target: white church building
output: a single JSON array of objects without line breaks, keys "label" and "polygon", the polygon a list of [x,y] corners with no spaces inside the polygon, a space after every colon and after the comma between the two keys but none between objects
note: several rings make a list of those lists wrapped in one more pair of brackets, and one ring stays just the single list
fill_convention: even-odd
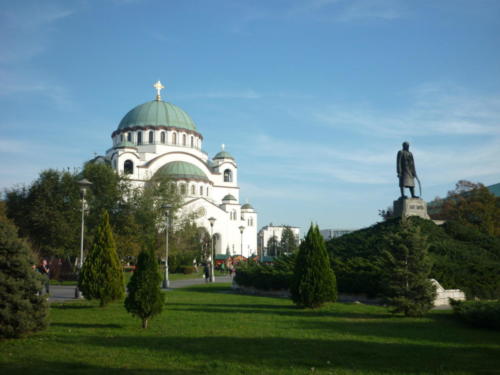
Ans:
[{"label": "white church building", "polygon": [[210,234],[211,228],[208,219],[212,217],[216,219],[213,226],[213,233],[216,234],[215,253],[234,255],[240,254],[246,257],[257,253],[257,213],[249,203],[240,205],[240,189],[238,185],[238,166],[233,156],[223,149],[211,159],[202,149],[203,137],[192,119],[185,111],[173,104],[162,100],[159,92],[163,87],[159,81],[154,86],[157,91],[156,99],[137,106],[129,111],[120,122],[117,129],[111,134],[113,145],[106,153],[105,157],[120,175],[126,175],[134,186],[140,188],[151,178],[156,175],[165,176],[176,182],[181,193],[185,196],[181,214],[196,213],[196,225],[205,227]]}]

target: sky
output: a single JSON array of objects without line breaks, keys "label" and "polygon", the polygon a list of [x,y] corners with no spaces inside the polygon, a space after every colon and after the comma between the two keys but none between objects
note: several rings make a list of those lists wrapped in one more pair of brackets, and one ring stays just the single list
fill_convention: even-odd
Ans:
[{"label": "sky", "polygon": [[312,222],[323,228],[363,228],[381,220],[377,210],[387,208],[400,196],[394,161],[403,141],[410,141],[425,201],[444,196],[461,178],[490,185],[500,181],[500,2],[495,0],[287,0],[181,0],[74,0],[16,1],[0,0],[0,190],[32,183],[43,169],[81,168],[83,163],[111,147],[111,135],[124,115],[135,106],[154,99],[153,83],[160,79],[165,87],[162,98],[181,107],[192,117],[204,139],[203,149],[213,157],[224,143],[237,162],[241,201],[251,203],[259,214],[259,228],[269,223],[299,226],[303,233]]}]

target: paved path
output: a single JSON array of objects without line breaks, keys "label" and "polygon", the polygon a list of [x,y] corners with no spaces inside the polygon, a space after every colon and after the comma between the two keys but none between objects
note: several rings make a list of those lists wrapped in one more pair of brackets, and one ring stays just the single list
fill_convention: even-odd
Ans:
[{"label": "paved path", "polygon": [[[50,285],[50,293],[49,302],[60,302],[75,301],[75,286],[55,285]],[[202,278],[198,278],[194,279],[190,279],[182,280],[170,281],[170,289],[181,288],[194,285],[205,284],[205,280]],[[221,283],[228,283],[232,282],[232,277],[228,276],[224,276],[220,277],[216,277],[214,282]]]}]

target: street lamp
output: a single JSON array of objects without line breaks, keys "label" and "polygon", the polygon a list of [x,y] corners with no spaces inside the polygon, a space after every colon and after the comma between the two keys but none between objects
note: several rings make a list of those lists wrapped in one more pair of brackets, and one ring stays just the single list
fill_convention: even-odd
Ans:
[{"label": "street lamp", "polygon": [[162,289],[168,289],[169,287],[169,272],[168,261],[169,239],[169,216],[170,210],[172,206],[168,204],[165,204],[162,206],[165,211],[166,222],[165,223],[166,240],[165,245],[165,273],[162,287],[164,288]]},{"label": "street lamp", "polygon": [[[83,257],[84,235],[84,223],[85,203],[86,205],[85,197],[87,189],[93,184],[85,178],[77,182],[80,188],[80,194],[82,203],[81,216],[81,241],[79,262],[78,269],[78,275],[81,271],[83,266]],[[78,288],[78,283],[75,292],[75,298],[82,298],[82,295]]]},{"label": "street lamp", "polygon": [[214,266],[215,260],[214,246],[213,227],[216,220],[216,218],[212,217],[211,216],[208,220],[210,224],[211,228],[211,264],[210,271],[211,269],[210,276],[210,282],[215,282]]},{"label": "street lamp", "polygon": [[243,232],[245,228],[244,226],[240,226],[239,228],[241,236],[241,253],[240,253],[243,257]]}]

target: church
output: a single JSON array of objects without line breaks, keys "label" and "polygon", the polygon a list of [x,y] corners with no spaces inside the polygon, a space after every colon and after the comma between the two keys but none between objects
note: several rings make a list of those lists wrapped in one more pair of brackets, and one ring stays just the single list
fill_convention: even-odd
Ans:
[{"label": "church", "polygon": [[202,150],[203,137],[193,120],[184,110],[173,104],[162,100],[160,92],[164,88],[159,80],[154,86],[157,92],[155,99],[139,105],[129,111],[122,119],[117,128],[111,135],[113,145],[106,153],[105,158],[120,175],[126,175],[135,188],[141,188],[150,179],[155,176],[164,176],[175,182],[184,199],[180,215],[195,214],[197,226],[206,228],[209,234],[212,229],[208,218],[214,218],[213,231],[216,240],[214,246],[216,254],[241,255],[248,257],[257,253],[257,213],[249,203],[240,205],[240,189],[238,185],[238,166],[234,157],[222,147],[221,151],[211,158]]}]

